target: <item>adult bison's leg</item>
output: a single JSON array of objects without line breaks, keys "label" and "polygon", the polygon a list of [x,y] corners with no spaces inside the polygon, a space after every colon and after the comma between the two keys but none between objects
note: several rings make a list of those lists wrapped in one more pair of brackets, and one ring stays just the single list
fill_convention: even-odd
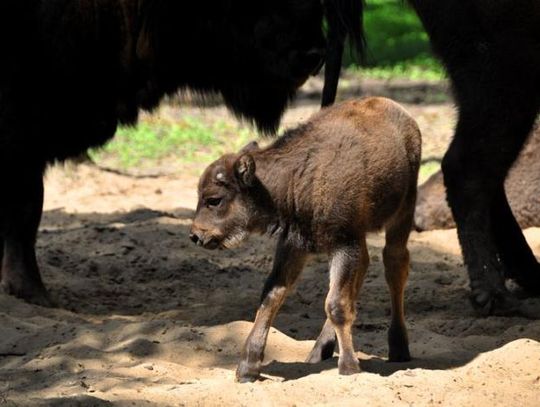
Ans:
[{"label": "adult bison's leg", "polygon": [[443,170],[448,200],[458,227],[458,233],[465,261],[470,274],[473,304],[486,314],[510,311],[517,303],[504,287],[505,276],[514,276],[521,285],[536,285],[536,263],[507,204],[504,194],[504,180],[510,167],[519,153],[535,119],[539,105],[540,78],[537,68],[540,64],[535,39],[538,35],[538,15],[531,2],[441,1],[409,0],[419,15],[431,39],[432,46],[444,64],[452,82],[459,110],[459,118],[454,140],[443,162]]},{"label": "adult bison's leg", "polygon": [[2,272],[1,286],[5,292],[41,305],[51,305],[40,276],[35,253],[35,240],[42,212],[43,196],[42,166],[27,166],[22,169],[18,166],[7,169],[3,168],[1,174],[3,178],[2,182],[3,196],[0,205],[0,222],[3,240],[3,253],[1,267]]},{"label": "adult bison's leg", "polygon": [[492,223],[494,228],[495,240],[501,259],[505,267],[505,277],[513,279],[524,289],[528,292],[536,295],[540,294],[540,267],[520,228],[513,215],[504,190],[502,187],[497,190],[492,206],[491,215]]},{"label": "adult bison's leg", "polygon": [[[521,234],[512,213],[502,206],[501,196],[504,186],[504,181],[509,169],[519,153],[535,118],[536,108],[528,105],[526,96],[519,100],[503,94],[494,95],[491,91],[485,91],[483,99],[481,96],[487,87],[476,87],[475,101],[460,100],[461,107],[455,137],[443,161],[443,170],[448,200],[458,227],[458,234],[462,249],[465,263],[469,271],[473,305],[483,314],[502,314],[515,311],[518,304],[505,287],[506,268],[503,259],[512,252],[508,249],[514,245],[508,239],[517,239]],[[514,247],[521,247],[520,254],[527,250],[526,241]],[[453,81],[459,96],[461,83]],[[466,84],[469,93],[474,85],[470,82]]]},{"label": "adult bison's leg", "polygon": [[[4,246],[3,233],[2,234],[1,220],[0,222],[0,283],[2,280],[2,266]],[[0,216],[1,218],[1,214]]]}]

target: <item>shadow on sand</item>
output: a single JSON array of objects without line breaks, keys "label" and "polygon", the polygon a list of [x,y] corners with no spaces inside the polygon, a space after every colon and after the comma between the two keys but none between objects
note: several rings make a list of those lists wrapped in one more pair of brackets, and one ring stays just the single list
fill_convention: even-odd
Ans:
[{"label": "shadow on sand", "polygon": [[[170,346],[178,349],[178,360],[190,358],[193,354],[182,354],[183,345],[196,343],[201,337],[196,327],[215,327],[236,321],[253,319],[264,279],[271,266],[273,243],[266,238],[253,238],[244,247],[231,251],[205,251],[191,244],[188,238],[191,211],[181,208],[169,213],[147,210],[108,214],[69,214],[59,211],[45,212],[38,243],[38,253],[45,283],[61,310],[51,310],[25,304],[21,301],[1,296],[2,309],[0,316],[6,332],[13,328],[20,332],[0,341],[0,353],[20,351],[20,356],[0,357],[0,382],[8,383],[0,391],[14,390],[39,391],[39,380],[27,381],[29,374],[43,376],[49,386],[55,381],[67,380],[71,374],[60,361],[51,362],[51,371],[34,371],[27,361],[51,348],[68,344],[82,334],[96,339],[92,346],[71,348],[71,356],[80,360],[104,358],[104,363],[114,363],[115,356],[127,352],[137,364],[139,359],[162,353],[161,343],[154,338],[166,329],[183,328],[167,339]],[[469,306],[466,274],[458,257],[436,250],[428,244],[411,243],[410,247],[413,264],[407,291],[407,315],[413,361],[399,364],[386,362],[386,332],[389,322],[389,300],[379,253],[383,239],[377,236],[369,240],[371,259],[370,271],[358,301],[358,318],[355,335],[356,347],[373,357],[361,360],[362,370],[387,377],[402,369],[450,369],[465,365],[481,353],[495,349],[519,338],[540,339],[540,322],[519,317],[500,317],[478,318]],[[315,339],[324,321],[323,303],[327,288],[327,268],[324,256],[316,256],[308,265],[295,293],[288,298],[275,323],[275,328],[297,340]],[[263,373],[292,380],[336,368],[336,357],[316,365],[275,361],[264,367]],[[205,352],[212,352],[212,363],[229,368],[234,364],[244,337],[235,330],[224,338],[218,339]],[[42,328],[43,339],[24,344],[24,333],[39,335],[41,322],[49,319],[56,323]],[[122,325],[126,321],[134,322],[127,328],[122,328],[120,337],[107,337],[107,329]],[[540,312],[540,299],[528,299],[529,305]],[[219,351],[224,342],[231,344],[229,353]]]}]

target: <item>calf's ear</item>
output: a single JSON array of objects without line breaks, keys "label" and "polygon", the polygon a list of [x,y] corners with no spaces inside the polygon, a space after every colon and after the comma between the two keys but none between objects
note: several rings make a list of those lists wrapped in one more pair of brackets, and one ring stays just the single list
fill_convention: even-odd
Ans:
[{"label": "calf's ear", "polygon": [[251,142],[244,146],[240,151],[241,154],[246,153],[248,153],[254,151],[259,150],[259,145],[257,141],[251,141]]},{"label": "calf's ear", "polygon": [[236,161],[234,165],[234,169],[235,175],[239,182],[242,187],[250,187],[254,185],[255,179],[255,172],[256,168],[254,158],[249,154],[242,154]]}]

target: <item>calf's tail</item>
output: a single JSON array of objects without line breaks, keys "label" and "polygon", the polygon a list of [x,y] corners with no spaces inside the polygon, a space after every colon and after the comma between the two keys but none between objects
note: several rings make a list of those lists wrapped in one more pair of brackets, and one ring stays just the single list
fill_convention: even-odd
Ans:
[{"label": "calf's tail", "polygon": [[323,0],[326,18],[328,24],[327,45],[325,69],[325,81],[324,85],[321,105],[324,107],[333,104],[335,100],[342,63],[346,39],[348,38],[352,49],[358,56],[361,61],[363,57],[365,48],[365,39],[363,27],[363,18],[364,4],[363,0]]}]

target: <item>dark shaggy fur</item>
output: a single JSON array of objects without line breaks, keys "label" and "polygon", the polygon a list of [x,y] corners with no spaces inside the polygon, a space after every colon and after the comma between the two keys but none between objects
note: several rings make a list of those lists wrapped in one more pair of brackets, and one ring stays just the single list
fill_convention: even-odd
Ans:
[{"label": "dark shaggy fur", "polygon": [[404,317],[403,296],[409,265],[407,242],[413,220],[421,144],[420,132],[414,120],[396,103],[384,98],[369,98],[358,101],[350,101],[326,109],[314,116],[307,124],[289,132],[270,146],[261,150],[251,145],[239,153],[224,156],[212,164],[202,175],[199,186],[199,203],[191,231],[191,239],[207,249],[228,248],[242,242],[249,233],[278,232],[279,236],[273,270],[266,283],[253,329],[246,342],[237,372],[239,381],[252,381],[258,379],[269,329],[282,303],[301,272],[309,252],[324,252],[330,256],[330,288],[325,305],[328,319],[307,361],[316,362],[333,355],[336,333],[340,349],[339,374],[351,374],[359,371],[358,361],[354,355],[351,331],[356,312],[355,302],[369,263],[365,238],[367,233],[382,229],[386,230],[386,243],[383,253],[385,272],[392,299],[392,314],[389,332],[389,357],[393,362],[410,360]]},{"label": "dark shaggy fur", "polygon": [[540,267],[525,239],[509,207],[504,187],[504,181],[510,168],[521,150],[530,132],[540,107],[540,3],[536,0],[409,0],[421,19],[430,37],[434,50],[442,60],[452,82],[459,113],[459,117],[454,140],[444,158],[443,169],[448,201],[457,224],[459,237],[465,261],[469,271],[473,305],[483,314],[513,312],[519,305],[505,287],[505,278],[512,278],[531,293],[540,294]]},{"label": "dark shaggy fur", "polygon": [[[186,87],[199,93],[219,93],[236,114],[254,122],[264,131],[274,131],[288,102],[302,83],[321,67],[326,47],[321,25],[325,9],[320,0],[208,0],[194,1],[164,0],[1,0],[0,5],[0,155],[0,228],[1,284],[7,292],[42,303],[46,300],[34,253],[34,241],[41,214],[43,185],[41,179],[46,163],[82,153],[89,147],[101,145],[113,136],[119,123],[135,124],[140,109],[152,110],[164,96]],[[335,31],[360,34],[360,13],[354,20],[332,19]],[[355,1],[325,0],[325,6],[332,5],[345,16]]]}]

